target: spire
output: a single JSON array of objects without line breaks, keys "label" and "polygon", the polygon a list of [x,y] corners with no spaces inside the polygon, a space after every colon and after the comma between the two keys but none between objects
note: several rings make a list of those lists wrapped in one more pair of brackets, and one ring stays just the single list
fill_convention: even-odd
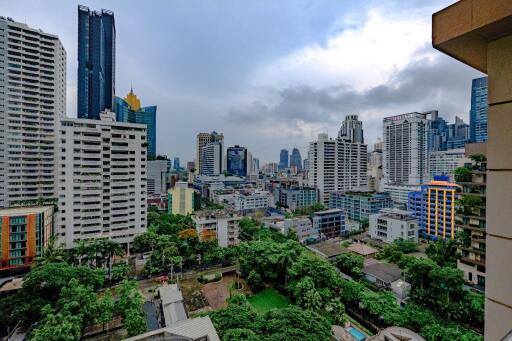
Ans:
[{"label": "spire", "polygon": [[130,91],[125,98],[125,100],[129,105],[133,111],[137,111],[140,109],[141,105],[140,101],[137,97],[133,92],[133,84],[131,84],[131,88]]}]

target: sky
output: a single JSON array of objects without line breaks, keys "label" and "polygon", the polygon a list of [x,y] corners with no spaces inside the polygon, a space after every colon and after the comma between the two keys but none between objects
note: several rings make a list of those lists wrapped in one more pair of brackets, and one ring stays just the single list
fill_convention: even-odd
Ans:
[{"label": "sky", "polygon": [[67,116],[76,117],[77,39],[77,7],[79,3],[95,10],[104,8],[114,11],[116,24],[116,95],[124,97],[132,87],[144,105],[157,105],[157,153],[181,158],[183,164],[195,157],[195,136],[200,132],[218,131],[225,135],[225,146],[243,145],[262,163],[278,161],[280,149],[298,147],[304,159],[309,145],[321,132],[336,136],[344,116],[357,113],[363,122],[365,138],[370,150],[377,138],[382,136],[382,121],[384,117],[416,111],[439,110],[441,116],[452,122],[457,115],[469,122],[471,79],[484,75],[434,50],[431,44],[431,14],[455,2],[452,0],[228,0],[112,0],[108,1],[36,0],[0,0],[0,14],[59,36],[67,52]]}]

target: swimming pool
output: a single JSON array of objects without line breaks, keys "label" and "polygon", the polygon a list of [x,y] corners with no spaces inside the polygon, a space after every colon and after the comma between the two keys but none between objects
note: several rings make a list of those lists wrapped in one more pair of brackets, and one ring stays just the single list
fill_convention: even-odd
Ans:
[{"label": "swimming pool", "polygon": [[357,329],[353,327],[350,327],[345,329],[357,340],[360,341],[362,341],[366,339],[366,337],[362,332]]}]

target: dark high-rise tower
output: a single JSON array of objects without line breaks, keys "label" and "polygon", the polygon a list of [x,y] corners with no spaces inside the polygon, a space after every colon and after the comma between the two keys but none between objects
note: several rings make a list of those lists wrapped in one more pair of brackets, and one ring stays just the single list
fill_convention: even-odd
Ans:
[{"label": "dark high-rise tower", "polygon": [[294,168],[295,166],[295,171],[301,171],[302,169],[302,160],[300,152],[297,148],[293,148],[292,152],[290,156],[290,168]]},{"label": "dark high-rise tower", "polygon": [[289,153],[287,149],[282,149],[280,152],[280,161],[278,167],[279,170],[283,170],[289,167]]},{"label": "dark high-rise tower", "polygon": [[470,139],[472,143],[484,142],[487,141],[487,126],[488,104],[488,80],[486,76],[481,78],[473,79],[472,82],[471,103],[470,118]]},{"label": "dark high-rise tower", "polygon": [[94,11],[90,11],[88,7],[78,5],[78,71],[77,114],[79,118],[99,119],[99,113],[106,109],[113,110],[113,103],[115,92],[115,43],[116,35],[115,28],[114,13],[108,10]]}]

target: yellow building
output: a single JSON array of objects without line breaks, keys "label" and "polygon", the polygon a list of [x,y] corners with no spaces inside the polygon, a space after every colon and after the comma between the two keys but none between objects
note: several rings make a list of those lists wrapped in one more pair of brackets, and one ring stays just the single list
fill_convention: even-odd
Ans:
[{"label": "yellow building", "polygon": [[195,203],[195,192],[193,188],[189,188],[187,182],[177,182],[173,189],[168,190],[168,212],[171,214],[178,214],[185,215],[190,214],[194,211]]}]

